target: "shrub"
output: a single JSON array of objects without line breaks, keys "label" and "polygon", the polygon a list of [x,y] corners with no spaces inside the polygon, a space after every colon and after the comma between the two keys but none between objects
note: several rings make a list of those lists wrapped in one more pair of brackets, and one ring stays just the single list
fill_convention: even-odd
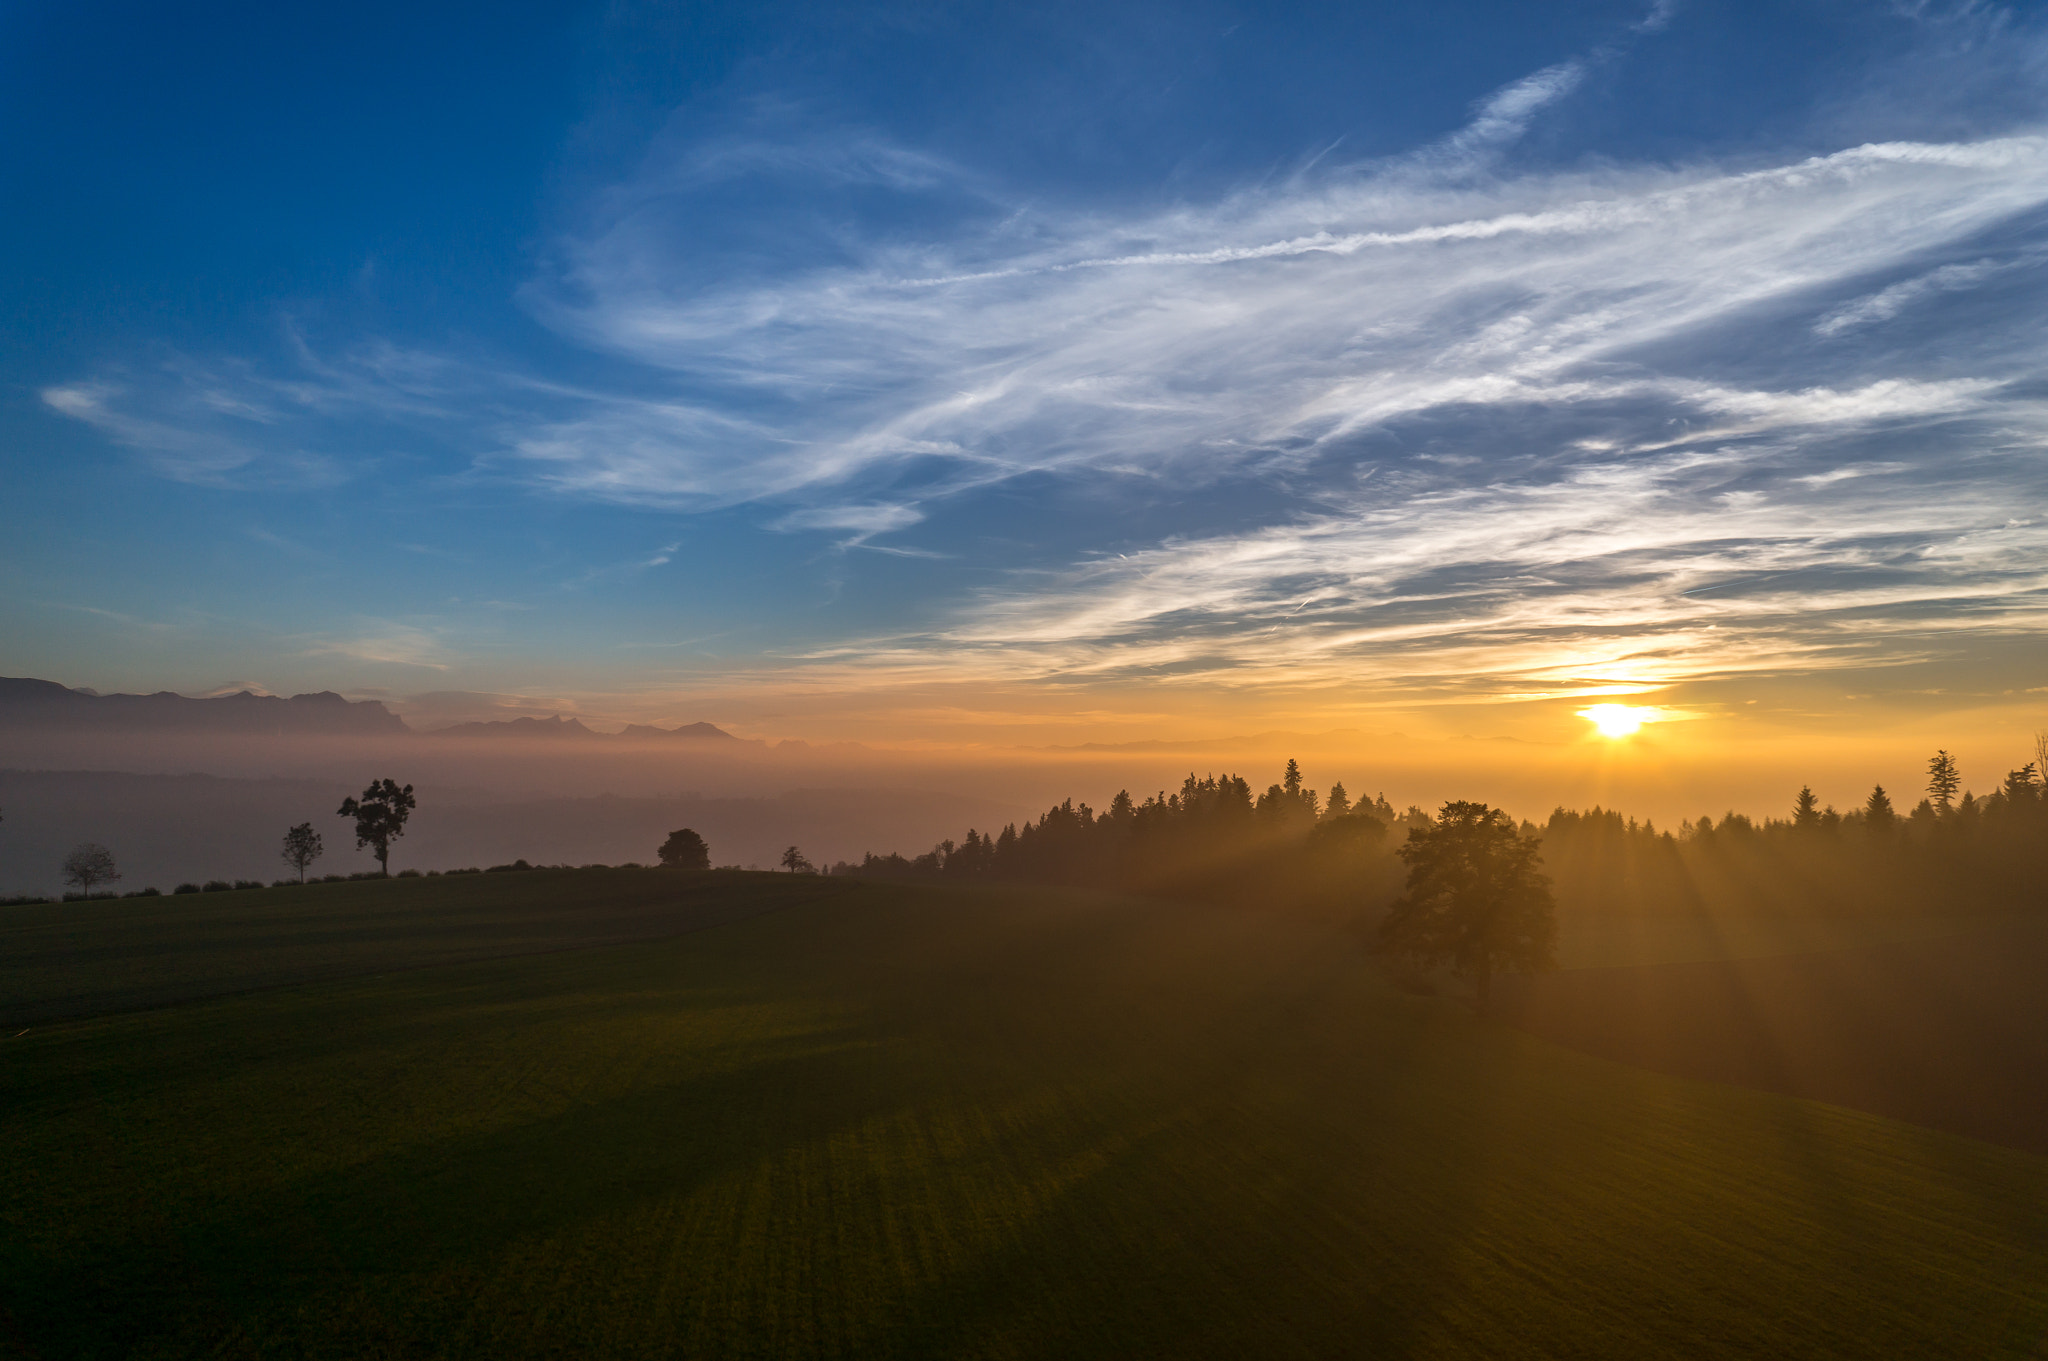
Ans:
[{"label": "shrub", "polygon": [[260,881],[236,879],[233,887],[238,890],[249,889],[260,889],[266,886]]},{"label": "shrub", "polygon": [[637,870],[645,868],[641,863],[628,861],[616,866],[616,868],[632,870]]},{"label": "shrub", "polygon": [[397,873],[394,877],[402,879],[407,878],[418,878],[423,877],[420,871],[416,869],[408,868]]},{"label": "shrub", "polygon": [[198,884],[187,882],[178,885],[173,892],[177,895],[198,893],[202,891]]},{"label": "shrub", "polygon": [[349,876],[337,873],[325,875],[320,877],[316,882],[325,883],[333,883],[346,882]]},{"label": "shrub", "polygon": [[232,891],[236,885],[228,881],[215,879],[207,881],[203,886],[202,891],[209,892]]},{"label": "shrub", "polygon": [[124,893],[121,897],[128,898],[138,898],[162,896],[160,890],[152,886]]},{"label": "shrub", "polygon": [[502,864],[489,867],[485,872],[490,873],[528,871],[534,868],[523,857],[509,864]]},{"label": "shrub", "polygon": [[0,897],[0,907],[44,904],[52,901],[46,897],[34,895],[14,895],[16,896]]}]

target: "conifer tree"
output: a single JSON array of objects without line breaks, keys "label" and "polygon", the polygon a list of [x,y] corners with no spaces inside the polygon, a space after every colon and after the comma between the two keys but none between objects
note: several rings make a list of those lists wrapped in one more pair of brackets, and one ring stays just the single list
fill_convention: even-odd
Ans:
[{"label": "conifer tree", "polygon": [[1944,816],[1953,811],[1954,799],[1961,785],[1957,763],[1945,749],[1939,751],[1929,760],[1927,794],[1938,812]]}]

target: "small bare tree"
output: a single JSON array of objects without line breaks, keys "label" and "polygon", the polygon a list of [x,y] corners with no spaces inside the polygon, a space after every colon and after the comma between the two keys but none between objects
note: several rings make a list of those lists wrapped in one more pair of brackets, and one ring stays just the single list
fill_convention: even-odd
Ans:
[{"label": "small bare tree", "polygon": [[113,856],[105,846],[95,842],[87,842],[76,846],[61,863],[66,883],[77,886],[83,895],[89,898],[95,884],[115,882],[121,878]]},{"label": "small bare tree", "polygon": [[291,827],[283,837],[281,858],[297,872],[299,883],[304,884],[307,867],[323,855],[324,849],[322,837],[307,822]]}]

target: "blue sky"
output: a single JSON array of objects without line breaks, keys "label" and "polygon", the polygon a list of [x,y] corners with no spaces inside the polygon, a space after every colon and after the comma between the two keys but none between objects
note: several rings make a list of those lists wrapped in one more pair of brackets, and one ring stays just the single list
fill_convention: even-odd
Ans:
[{"label": "blue sky", "polygon": [[496,702],[615,719],[716,717],[764,731],[903,737],[1088,730],[1131,735],[1441,711],[1510,729],[1523,699],[1637,685],[1702,715],[1767,697],[1775,712],[1834,722],[1873,694],[1900,706],[2024,707],[2043,658],[2042,310],[2048,275],[2048,28],[2033,8],[1815,0],[1809,3],[941,6],[14,6],[0,23],[0,171],[4,668],[102,688],[343,688],[453,718]]}]

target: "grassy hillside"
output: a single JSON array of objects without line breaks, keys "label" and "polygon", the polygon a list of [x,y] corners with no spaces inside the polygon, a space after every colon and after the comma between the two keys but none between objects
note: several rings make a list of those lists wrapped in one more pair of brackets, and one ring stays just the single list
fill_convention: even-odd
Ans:
[{"label": "grassy hillside", "polygon": [[1340,934],[1248,914],[1067,895],[853,887],[749,917],[750,895],[793,892],[785,880],[724,880],[735,921],[675,938],[309,984],[43,1028],[0,1046],[0,1349],[41,1356],[1286,1356],[2033,1355],[2048,1332],[2048,1161],[1817,1104],[1624,1069],[1473,1018],[1456,1003],[1392,991]]},{"label": "grassy hillside", "polygon": [[1572,970],[1505,982],[1496,1014],[1547,1038],[1644,1067],[1820,1099],[2048,1154],[2048,919],[2036,914],[1978,925],[1960,923],[1947,934],[1750,958]]},{"label": "grassy hillside", "polygon": [[719,873],[684,875],[658,870],[592,869],[308,884],[294,887],[0,908],[0,1030],[60,1017],[102,1014],[319,979],[669,936],[844,891],[845,886],[817,878]]}]

